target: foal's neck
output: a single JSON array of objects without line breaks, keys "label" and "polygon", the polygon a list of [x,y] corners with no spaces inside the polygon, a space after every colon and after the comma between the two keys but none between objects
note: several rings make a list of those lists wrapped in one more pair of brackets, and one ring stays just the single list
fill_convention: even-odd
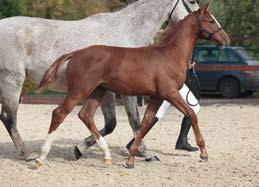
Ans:
[{"label": "foal's neck", "polygon": [[134,43],[135,47],[141,47],[150,44],[155,35],[160,29],[163,24],[168,18],[169,13],[171,12],[177,0],[139,0],[121,11],[117,12],[125,29],[125,33],[128,37],[130,42],[131,41]]},{"label": "foal's neck", "polygon": [[198,37],[199,27],[197,23],[196,18],[194,14],[188,16],[184,19],[178,22],[174,27],[170,29],[171,31],[166,38],[167,38],[167,42],[163,45],[166,47],[166,52],[170,54],[178,57],[179,61],[174,61],[174,63],[178,63],[178,65],[184,68],[186,68],[190,59],[192,55],[193,50],[195,46],[196,41]]}]

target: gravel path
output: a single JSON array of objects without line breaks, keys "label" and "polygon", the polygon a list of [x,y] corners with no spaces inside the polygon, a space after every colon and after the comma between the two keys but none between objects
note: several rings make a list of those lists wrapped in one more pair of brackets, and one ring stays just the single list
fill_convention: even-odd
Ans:
[{"label": "gravel path", "polygon": [[[145,139],[146,144],[150,151],[157,155],[161,160],[161,162],[149,163],[144,162],[142,158],[137,158],[134,169],[129,170],[122,167],[127,158],[127,152],[124,147],[132,137],[132,133],[128,122],[124,108],[120,106],[116,108],[118,123],[114,133],[106,138],[110,146],[113,159],[113,164],[110,166],[105,166],[103,162],[103,155],[96,147],[90,148],[87,154],[82,157],[79,161],[74,161],[73,152],[73,146],[89,134],[88,129],[77,119],[77,114],[80,108],[78,107],[71,113],[57,132],[55,142],[49,155],[48,160],[39,170],[34,170],[30,169],[33,162],[28,164],[22,160],[17,153],[3,125],[0,125],[0,175],[1,187],[9,187],[24,186],[28,187],[47,186],[63,187],[92,186],[147,186],[151,187],[170,186],[259,186],[259,105],[240,103],[238,104],[207,104],[203,106],[201,111],[198,115],[201,127],[207,146],[208,152],[210,157],[208,162],[200,162],[199,153],[191,153],[175,150],[174,146],[179,132],[182,115],[172,107],[165,117],[152,130]],[[39,151],[47,132],[52,111],[56,105],[20,105],[18,117],[18,127],[28,146],[37,152]],[[103,117],[99,109],[95,118],[99,128],[103,127]],[[190,134],[190,141],[193,145],[195,143],[192,131]],[[140,108],[141,115],[143,115],[144,107]]]}]

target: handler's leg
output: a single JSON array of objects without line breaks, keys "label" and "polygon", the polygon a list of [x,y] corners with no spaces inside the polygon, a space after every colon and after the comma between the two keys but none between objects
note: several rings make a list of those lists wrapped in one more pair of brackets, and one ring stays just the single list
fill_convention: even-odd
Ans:
[{"label": "handler's leg", "polygon": [[[198,148],[196,147],[191,146],[188,142],[188,134],[191,126],[191,122],[186,115],[182,120],[180,133],[178,139],[176,143],[175,149],[177,149],[189,151],[198,151]],[[188,70],[187,73],[186,81],[185,81],[187,85],[190,90],[194,95],[197,99],[200,99],[200,95],[199,93],[200,87],[199,80],[194,70]],[[190,95],[189,93],[188,97]],[[187,98],[185,97],[184,97],[185,99]]]},{"label": "handler's leg", "polygon": [[[199,149],[195,147],[193,147],[189,144],[187,139],[188,137],[188,133],[190,129],[191,125],[191,123],[189,119],[185,116],[183,119],[181,126],[181,130],[176,144],[176,149],[178,149],[190,151],[196,151]],[[169,102],[165,101],[164,101],[160,107],[156,115],[154,120],[157,121],[158,121],[162,118],[169,108],[171,104]]]},{"label": "handler's leg", "polygon": [[191,123],[187,116],[185,116],[182,121],[180,133],[178,139],[176,143],[175,149],[185,150],[188,151],[192,152],[194,151],[198,151],[198,148],[196,147],[191,146],[188,142],[188,135],[191,125]]}]

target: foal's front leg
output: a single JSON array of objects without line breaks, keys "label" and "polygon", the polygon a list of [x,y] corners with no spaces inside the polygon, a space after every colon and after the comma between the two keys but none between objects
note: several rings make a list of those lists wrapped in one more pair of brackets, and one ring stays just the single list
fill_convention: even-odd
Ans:
[{"label": "foal's front leg", "polygon": [[129,155],[128,160],[125,166],[125,167],[129,168],[133,168],[134,166],[134,162],[135,156],[138,150],[140,144],[142,140],[148,132],[154,125],[156,121],[152,121],[156,119],[154,117],[163,101],[163,100],[156,98],[150,98],[150,101],[145,112],[143,119],[141,123],[140,131],[137,135],[129,151]]},{"label": "foal's front leg", "polygon": [[171,90],[170,94],[167,95],[170,95],[166,99],[179,110],[191,120],[191,124],[193,129],[196,141],[196,143],[200,149],[201,153],[200,154],[200,158],[204,160],[207,160],[208,158],[208,154],[205,146],[205,142],[202,135],[198,125],[198,121],[197,117],[195,113],[188,105],[183,99],[180,94],[179,91],[175,90]]}]

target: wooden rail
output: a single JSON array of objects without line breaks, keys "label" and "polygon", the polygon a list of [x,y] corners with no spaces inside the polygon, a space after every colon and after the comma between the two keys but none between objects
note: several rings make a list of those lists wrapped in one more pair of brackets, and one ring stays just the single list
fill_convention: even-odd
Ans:
[{"label": "wooden rail", "polygon": [[[196,64],[195,66],[195,70],[200,71],[259,71],[259,65],[204,65]],[[22,96],[21,101],[21,103],[28,104],[59,104],[64,100],[64,96]],[[2,99],[0,95],[0,103],[2,103]]]}]

